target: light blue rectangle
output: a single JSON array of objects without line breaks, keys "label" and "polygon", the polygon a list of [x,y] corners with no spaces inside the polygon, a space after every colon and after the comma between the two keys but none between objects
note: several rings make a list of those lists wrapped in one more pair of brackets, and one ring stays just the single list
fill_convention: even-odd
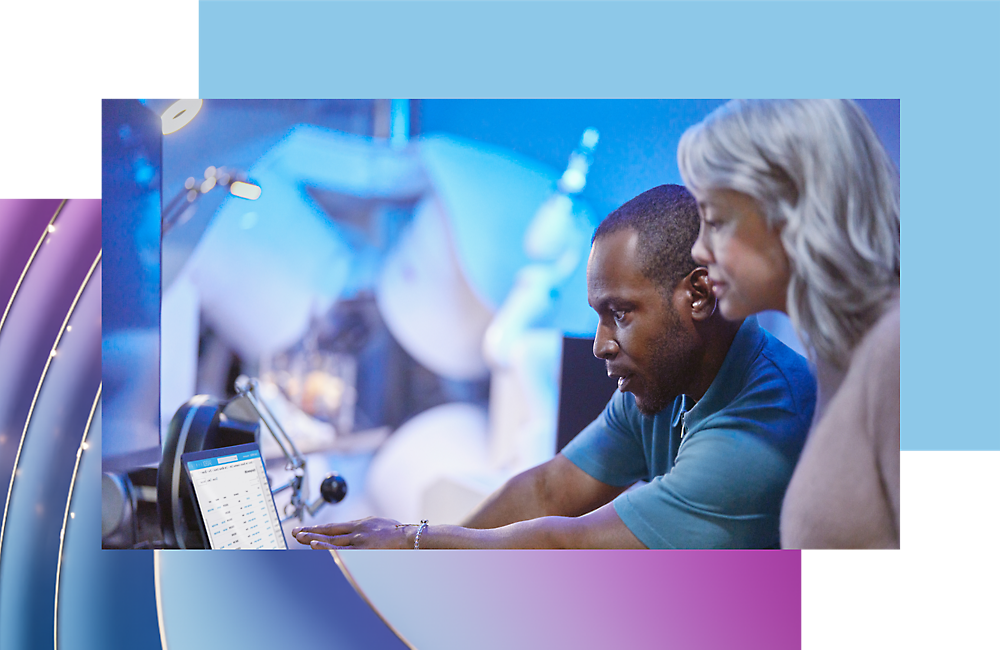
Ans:
[{"label": "light blue rectangle", "polygon": [[192,461],[188,461],[188,467],[190,471],[196,470],[228,463],[241,461],[253,458],[260,458],[260,451],[251,451],[249,452],[241,452],[235,455],[230,455],[214,458]]},{"label": "light blue rectangle", "polygon": [[837,3],[469,2],[201,2],[200,77],[203,97],[678,97],[783,96],[900,97],[904,284],[901,377],[902,449],[1000,449],[1000,432],[985,408],[998,394],[995,367],[1000,358],[993,259],[1000,236],[1000,208],[993,195],[1000,175],[1000,120],[996,120],[1000,86],[1000,6],[996,3],[929,2]]}]

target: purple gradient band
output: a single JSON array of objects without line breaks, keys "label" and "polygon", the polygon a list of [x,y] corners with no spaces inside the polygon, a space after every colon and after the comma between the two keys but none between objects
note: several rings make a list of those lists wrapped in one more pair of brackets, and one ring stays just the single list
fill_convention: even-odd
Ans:
[{"label": "purple gradient band", "polygon": [[799,551],[432,551],[428,552],[344,551],[339,556],[376,609],[416,648],[484,648],[546,647],[613,648],[642,647],[696,648],[700,650],[786,650],[801,648],[801,568]]}]

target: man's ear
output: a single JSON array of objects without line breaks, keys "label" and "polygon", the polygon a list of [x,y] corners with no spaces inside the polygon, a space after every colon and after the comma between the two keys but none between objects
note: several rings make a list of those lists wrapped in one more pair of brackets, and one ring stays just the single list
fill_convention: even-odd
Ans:
[{"label": "man's ear", "polygon": [[705,321],[715,313],[717,306],[717,300],[713,292],[711,280],[705,267],[698,267],[685,278],[685,283],[687,291],[693,320],[698,321]]}]

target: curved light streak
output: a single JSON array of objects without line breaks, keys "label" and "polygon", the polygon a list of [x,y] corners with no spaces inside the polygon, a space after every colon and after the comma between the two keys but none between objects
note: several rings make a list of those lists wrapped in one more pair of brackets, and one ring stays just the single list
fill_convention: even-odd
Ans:
[{"label": "curved light streak", "polygon": [[1,333],[5,322],[20,287],[34,259],[46,238],[52,231],[55,221],[68,201],[64,199],[57,208],[45,230],[43,232],[31,255],[26,263],[17,283],[16,284],[6,307],[0,320],[0,331]]},{"label": "curved light streak", "polygon": [[154,575],[154,589],[156,605],[158,625],[162,650],[168,650],[167,639],[161,593],[161,549],[153,549]]},{"label": "curved light streak", "polygon": [[[398,639],[410,650],[417,650],[415,646],[402,636],[402,635],[374,605],[361,588],[352,575],[346,565],[340,557],[338,551],[334,549],[329,549],[332,555],[336,564],[345,577],[361,598]],[[166,645],[163,649],[166,650]]]},{"label": "curved light streak", "polygon": [[80,446],[77,451],[75,464],[69,488],[60,536],[55,584],[54,605],[54,648],[58,650],[58,615],[61,566],[66,531],[74,487],[81,459],[97,407],[101,398],[103,383],[102,381],[96,393],[84,431]]},{"label": "curved light streak", "polygon": [[56,351],[70,319],[89,281],[101,260],[102,254],[102,249],[98,254],[82,283],[65,317],[56,339],[47,358],[46,362],[36,388],[21,435],[14,463],[11,472],[11,479],[8,487],[2,520],[0,520],[0,559],[2,559],[2,551],[5,527],[13,486],[17,476],[17,469],[27,431],[29,427],[36,403],[48,371]]}]

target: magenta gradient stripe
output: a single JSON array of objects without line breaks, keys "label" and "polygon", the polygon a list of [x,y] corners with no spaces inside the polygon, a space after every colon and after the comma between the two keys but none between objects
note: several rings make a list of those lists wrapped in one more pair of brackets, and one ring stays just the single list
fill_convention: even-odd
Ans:
[{"label": "magenta gradient stripe", "polygon": [[62,200],[31,200],[7,199],[0,201],[0,315],[6,309],[15,287],[26,265],[40,238],[61,204]]},{"label": "magenta gradient stripe", "polygon": [[598,648],[651,647],[702,650],[789,650],[801,648],[800,555],[799,551],[430,551],[426,552],[342,551],[339,556],[375,609],[414,647],[421,649]]}]

